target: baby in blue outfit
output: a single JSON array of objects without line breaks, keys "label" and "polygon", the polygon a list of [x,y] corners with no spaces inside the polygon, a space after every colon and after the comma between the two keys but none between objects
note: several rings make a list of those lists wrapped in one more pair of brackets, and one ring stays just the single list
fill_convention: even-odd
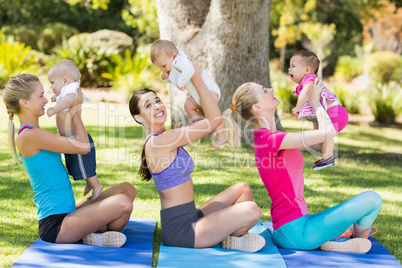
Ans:
[{"label": "baby in blue outfit", "polygon": [[[62,60],[51,67],[48,73],[48,79],[51,84],[51,88],[55,94],[51,99],[54,102],[58,102],[55,106],[47,110],[47,115],[50,117],[56,114],[56,122],[59,134],[75,140],[74,126],[69,108],[74,103],[80,83],[79,83],[81,75],[77,66],[75,63],[69,60]],[[65,160],[67,169],[70,175],[76,180],[85,179],[87,183],[84,192],[84,196],[92,190],[92,194],[91,201],[93,201],[99,196],[103,189],[103,185],[99,181],[96,174],[96,156],[94,144],[91,136],[88,134],[91,145],[91,150],[87,155],[71,154],[65,154]],[[83,93],[83,99],[88,101],[88,99]]]}]

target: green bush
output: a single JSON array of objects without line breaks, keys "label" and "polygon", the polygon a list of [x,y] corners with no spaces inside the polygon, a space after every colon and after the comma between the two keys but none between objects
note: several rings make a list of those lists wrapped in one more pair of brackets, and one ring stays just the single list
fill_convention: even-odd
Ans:
[{"label": "green bush", "polygon": [[349,112],[347,113],[355,114],[359,114],[360,112],[360,104],[362,100],[362,96],[360,91],[353,90],[349,89],[347,85],[345,84],[336,83],[333,87],[333,92],[338,96],[340,104]]},{"label": "green bush", "polygon": [[124,56],[124,54],[127,49],[131,52],[133,52],[134,48],[133,39],[126,34],[122,32],[109,30],[101,30],[96,32],[95,32],[88,35],[87,37],[91,42],[96,43],[102,46],[105,46],[112,49],[115,49],[119,55]]},{"label": "green bush", "polygon": [[12,36],[14,40],[20,43],[24,43],[26,45],[24,46],[29,46],[33,49],[37,49],[37,34],[34,29],[32,29],[25,27],[18,27],[9,25],[1,28],[6,36]]},{"label": "green bush", "polygon": [[334,77],[338,80],[348,82],[352,81],[355,78],[362,74],[363,70],[362,66],[362,62],[357,58],[356,58],[349,56],[341,56],[339,59],[335,69]]},{"label": "green bush", "polygon": [[400,79],[400,77],[395,77],[394,75],[400,66],[401,65],[400,58],[396,53],[389,51],[383,51],[377,52],[372,54],[368,56],[366,64],[368,73],[372,79],[374,85],[378,83],[386,84],[394,79]]},{"label": "green bush", "polygon": [[398,84],[402,84],[402,56],[399,56],[398,66],[397,67],[393,75],[392,80],[392,81],[396,81]]},{"label": "green bush", "polygon": [[395,122],[395,118],[402,112],[402,92],[399,84],[393,81],[387,84],[377,84],[376,88],[371,92],[368,93],[368,100],[373,114],[376,122],[383,124],[391,124]]},{"label": "green bush", "polygon": [[149,57],[149,45],[144,47],[139,47],[133,56],[130,51],[131,50],[126,49],[124,58],[117,54],[113,55],[114,65],[110,66],[108,72],[102,74],[102,77],[111,81],[113,89],[117,91],[122,92],[128,97],[140,89],[147,87],[152,88],[154,83],[158,78],[159,73],[151,62]]},{"label": "green bush", "polygon": [[74,28],[64,24],[60,23],[50,23],[45,26],[38,39],[38,48],[43,52],[47,54],[50,54],[53,48],[56,46],[61,44],[63,39],[65,38],[67,39],[72,36],[76,34],[78,34],[78,30]]},{"label": "green bush", "polygon": [[[30,47],[26,47],[23,43],[16,42],[11,39],[6,40],[3,35],[0,39],[0,88],[3,88],[11,76],[24,72],[28,72],[35,73],[39,70],[40,66],[33,55],[32,51]],[[0,31],[0,37],[2,34]]]},{"label": "green bush", "polygon": [[54,51],[56,56],[53,60],[56,62],[62,59],[69,59],[76,63],[81,73],[81,84],[87,87],[108,86],[107,80],[102,78],[101,74],[108,71],[113,65],[113,54],[115,54],[115,49],[108,48],[97,43],[92,42],[88,39],[84,37],[89,34],[80,34],[79,36],[75,36],[69,39],[68,41],[64,39],[61,46],[57,47]]}]

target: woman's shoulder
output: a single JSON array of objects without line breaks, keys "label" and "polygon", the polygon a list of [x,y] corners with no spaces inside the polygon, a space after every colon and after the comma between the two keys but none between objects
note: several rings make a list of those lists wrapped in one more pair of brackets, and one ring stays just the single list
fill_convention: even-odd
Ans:
[{"label": "woman's shoulder", "polygon": [[169,131],[170,130],[166,131],[161,134],[152,134],[147,137],[145,144],[145,148],[146,154],[150,156],[154,154],[163,155],[177,150],[177,146],[175,146],[175,143],[172,143],[170,138],[166,136],[170,135]]},{"label": "woman's shoulder", "polygon": [[43,133],[48,131],[38,128],[25,128],[16,138],[16,145],[18,149],[18,150],[21,154],[28,153],[26,154],[31,154],[31,150],[35,150],[36,145],[38,140],[38,138],[44,138]]},{"label": "woman's shoulder", "polygon": [[274,135],[282,133],[288,133],[286,132],[277,130],[273,131],[267,128],[261,128],[259,129],[255,129],[254,131],[254,135]]},{"label": "woman's shoulder", "polygon": [[39,128],[35,128],[29,129],[31,128],[26,128],[17,136],[16,141],[17,142],[17,146],[21,146],[34,145],[43,140],[44,141],[48,141],[52,136],[56,135],[49,131],[44,129]]},{"label": "woman's shoulder", "polygon": [[271,139],[269,140],[278,139],[282,139],[287,133],[287,132],[275,130],[276,131],[272,131],[266,128],[262,128],[254,130],[255,142],[257,142],[260,140],[264,140]]}]

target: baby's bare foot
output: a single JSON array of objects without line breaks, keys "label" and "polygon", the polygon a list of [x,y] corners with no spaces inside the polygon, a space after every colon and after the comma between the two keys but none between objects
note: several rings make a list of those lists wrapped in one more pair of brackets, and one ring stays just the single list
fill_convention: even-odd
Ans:
[{"label": "baby's bare foot", "polygon": [[88,183],[87,183],[84,190],[84,194],[83,195],[85,196],[93,189],[91,185]]},{"label": "baby's bare foot", "polygon": [[99,196],[103,189],[103,185],[101,184],[100,183],[97,187],[93,188],[91,200],[91,202],[94,202]]},{"label": "baby's bare foot", "polygon": [[220,147],[227,142],[227,137],[226,139],[225,135],[221,134],[223,135],[217,135],[217,139],[215,141],[211,146],[213,148],[218,148]]}]

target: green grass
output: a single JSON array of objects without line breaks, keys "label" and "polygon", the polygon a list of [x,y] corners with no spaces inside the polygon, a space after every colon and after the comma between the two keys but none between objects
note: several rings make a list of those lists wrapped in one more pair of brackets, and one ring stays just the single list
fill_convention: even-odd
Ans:
[{"label": "green grass", "polygon": [[[402,153],[402,130],[391,128],[365,127],[349,124],[336,140],[339,153],[336,168],[329,168],[314,173],[311,168],[317,157],[303,151],[305,159],[305,197],[311,213],[316,213],[342,202],[365,190],[372,189],[378,192],[383,198],[383,207],[375,223],[380,230],[375,236],[400,262],[402,258],[402,212],[401,157],[386,153]],[[159,217],[160,201],[153,182],[143,182],[137,175],[141,150],[145,135],[141,127],[133,123],[129,115],[127,105],[101,104],[86,104],[83,115],[84,123],[96,142],[98,167],[97,171],[100,181],[107,187],[123,181],[128,181],[134,184],[138,191],[132,216],[158,220],[154,244],[154,267],[157,262],[160,239],[160,228]],[[13,165],[7,148],[6,113],[1,103],[0,112],[1,120],[0,133],[0,267],[10,267],[38,237],[37,231],[36,208],[32,199],[33,195],[28,178],[22,166]],[[247,146],[237,149],[233,149],[226,145],[221,149],[210,149],[210,140],[204,139],[186,147],[194,159],[196,168],[193,174],[196,205],[200,205],[227,187],[241,181],[247,182],[252,188],[255,194],[255,200],[262,209],[262,221],[270,220],[269,208],[271,203],[266,191],[260,180],[254,161],[253,149]],[[282,124],[289,131],[297,131],[301,129],[303,122],[283,118]],[[43,116],[40,121],[41,126],[51,131],[56,132],[54,119]],[[72,182],[76,199],[81,200],[85,182]],[[16,120],[17,128],[20,123]]]}]

